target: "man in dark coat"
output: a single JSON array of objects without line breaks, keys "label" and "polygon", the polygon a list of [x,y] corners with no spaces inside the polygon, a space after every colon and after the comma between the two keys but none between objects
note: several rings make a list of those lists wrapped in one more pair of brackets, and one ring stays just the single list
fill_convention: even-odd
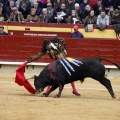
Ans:
[{"label": "man in dark coat", "polygon": [[5,32],[4,31],[4,27],[2,26],[0,26],[0,36],[5,35],[9,35]]}]

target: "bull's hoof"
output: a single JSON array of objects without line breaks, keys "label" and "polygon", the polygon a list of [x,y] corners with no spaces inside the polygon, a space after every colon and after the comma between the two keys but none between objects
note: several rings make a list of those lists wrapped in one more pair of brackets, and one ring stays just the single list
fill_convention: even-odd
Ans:
[{"label": "bull's hoof", "polygon": [[55,95],[54,98],[60,98],[60,96],[59,95]]},{"label": "bull's hoof", "polygon": [[116,99],[116,96],[112,96],[113,99]]},{"label": "bull's hoof", "polygon": [[38,92],[37,90],[35,94],[40,94],[40,93],[39,89]]},{"label": "bull's hoof", "polygon": [[43,93],[42,97],[48,97],[48,94],[47,93]]},{"label": "bull's hoof", "polygon": [[82,96],[78,93],[75,93],[73,90],[73,94],[75,94],[77,96]]}]

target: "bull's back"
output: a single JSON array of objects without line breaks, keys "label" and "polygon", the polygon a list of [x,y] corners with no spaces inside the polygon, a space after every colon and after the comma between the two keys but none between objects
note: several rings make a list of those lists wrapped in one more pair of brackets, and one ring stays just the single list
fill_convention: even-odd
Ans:
[{"label": "bull's back", "polygon": [[85,79],[83,78],[89,77],[96,78],[96,76],[104,76],[105,74],[105,68],[103,64],[101,62],[99,58],[86,58],[82,59],[77,59],[79,60],[84,64],[80,64],[80,65],[79,67],[74,65],[73,68],[74,66],[75,72],[71,72],[71,76],[67,74],[66,81],[66,83],[69,83],[74,81],[79,80],[83,81]]}]

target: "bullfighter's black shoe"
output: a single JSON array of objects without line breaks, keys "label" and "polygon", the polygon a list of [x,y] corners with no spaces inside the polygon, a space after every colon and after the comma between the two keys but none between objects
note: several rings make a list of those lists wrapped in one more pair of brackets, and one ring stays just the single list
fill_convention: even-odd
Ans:
[{"label": "bullfighter's black shoe", "polygon": [[80,94],[79,93],[75,93],[74,90],[72,93],[76,95],[76,96],[80,96]]}]

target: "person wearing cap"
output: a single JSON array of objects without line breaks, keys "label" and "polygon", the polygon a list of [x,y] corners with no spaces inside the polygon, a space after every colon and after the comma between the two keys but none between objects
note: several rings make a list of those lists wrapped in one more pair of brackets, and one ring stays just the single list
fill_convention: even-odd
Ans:
[{"label": "person wearing cap", "polygon": [[50,18],[53,14],[54,10],[51,3],[48,3],[47,6],[47,13],[49,17],[49,20]]},{"label": "person wearing cap", "polygon": [[[67,57],[66,45],[64,39],[62,38],[54,38],[51,40],[44,40],[42,46],[41,52],[40,52],[26,61],[29,63],[41,57],[47,53],[51,59],[59,60],[59,59]],[[73,90],[73,94],[77,95],[75,96],[80,96],[80,95],[76,89],[74,82],[72,82],[71,85]],[[50,86],[48,86],[46,92],[45,94],[44,92],[44,95],[47,94],[50,89]]]},{"label": "person wearing cap", "polygon": [[116,24],[120,24],[120,11],[119,10],[115,10],[112,18],[111,19],[111,23],[112,25]]},{"label": "person wearing cap", "polygon": [[6,21],[12,21],[16,22],[16,21],[20,22],[24,22],[24,18],[22,13],[18,11],[17,7],[13,7],[15,8],[12,8],[12,13],[10,15],[9,19]]},{"label": "person wearing cap", "polygon": [[9,35],[5,32],[4,31],[4,27],[2,26],[0,26],[0,36],[5,35]]},{"label": "person wearing cap", "polygon": [[78,30],[79,27],[76,25],[73,27],[74,31],[71,35],[71,38],[84,38],[84,35],[80,32]]}]

